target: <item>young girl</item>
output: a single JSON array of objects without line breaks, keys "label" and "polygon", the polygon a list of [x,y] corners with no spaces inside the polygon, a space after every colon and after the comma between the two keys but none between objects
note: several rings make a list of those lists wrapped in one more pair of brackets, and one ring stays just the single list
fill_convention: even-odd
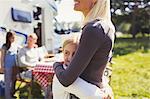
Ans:
[{"label": "young girl", "polygon": [[[63,47],[63,52],[62,50],[63,54],[63,58],[64,60],[65,61],[61,62],[63,66],[64,70],[65,68],[66,70],[69,65],[72,58],[75,53],[76,50],[78,46],[78,42],[72,39],[68,39],[64,41],[63,45],[62,49]],[[53,90],[52,88],[53,92],[53,95],[54,99],[56,99],[56,97],[59,99],[62,99],[64,97],[60,97],[58,98],[58,96],[66,95],[65,96],[64,98],[66,99],[70,99],[71,97],[75,97],[73,98],[78,99],[77,97],[71,94],[68,93],[70,92],[64,91],[65,92],[60,91],[62,92],[58,91],[53,91],[56,89],[58,90],[62,88],[57,82],[56,83],[54,79],[53,86]],[[57,88],[56,87],[57,85]]]},{"label": "young girl", "polygon": [[7,43],[3,44],[2,49],[3,49],[5,54],[4,55],[4,68],[5,78],[4,76],[5,80],[5,87],[6,85],[5,90],[5,97],[6,99],[10,99],[14,97],[13,94],[14,94],[15,86],[15,79],[16,81],[15,77],[16,75],[14,70],[14,66],[16,66],[16,61],[17,47],[14,43],[15,39],[15,33],[13,32],[7,32],[6,37],[6,42]]},{"label": "young girl", "polygon": [[[92,99],[93,97],[90,98],[90,95],[94,93],[95,89],[98,89],[91,84],[85,81],[80,78],[77,78],[77,79],[73,84],[68,87],[63,87],[58,81],[56,77],[57,76],[54,76],[53,85],[52,84],[53,88],[53,98],[56,99],[80,99],[78,98],[83,99]],[[68,69],[67,68],[69,65],[78,46],[78,42],[72,39],[67,39],[63,44],[63,57],[64,61],[60,63],[62,64],[64,69]],[[112,96],[112,91],[108,84],[106,84],[107,88],[105,88],[105,92],[106,90],[108,94],[109,93],[110,96]],[[99,90],[98,92],[102,94],[100,95],[106,96],[103,92],[104,88],[101,93]],[[74,95],[73,94],[75,94],[79,97],[77,97]],[[98,99],[101,97],[98,98],[96,97],[93,98]],[[59,90],[64,90],[62,91],[57,91]],[[87,86],[92,86],[90,87]],[[96,91],[95,94],[97,93]],[[70,92],[71,94],[69,94]]]}]

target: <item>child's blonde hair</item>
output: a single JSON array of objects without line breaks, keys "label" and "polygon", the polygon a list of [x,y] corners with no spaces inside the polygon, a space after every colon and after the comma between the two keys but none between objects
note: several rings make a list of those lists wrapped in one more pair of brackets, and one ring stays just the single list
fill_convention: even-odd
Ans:
[{"label": "child's blonde hair", "polygon": [[78,41],[73,39],[68,39],[64,41],[62,48],[63,51],[65,47],[65,46],[69,44],[78,45]]}]

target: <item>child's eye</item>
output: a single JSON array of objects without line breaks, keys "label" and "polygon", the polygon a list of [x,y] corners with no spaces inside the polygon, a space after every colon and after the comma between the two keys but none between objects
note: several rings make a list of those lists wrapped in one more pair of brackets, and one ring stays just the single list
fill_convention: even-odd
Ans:
[{"label": "child's eye", "polygon": [[69,55],[69,52],[67,51],[66,50],[64,54],[66,55]]}]

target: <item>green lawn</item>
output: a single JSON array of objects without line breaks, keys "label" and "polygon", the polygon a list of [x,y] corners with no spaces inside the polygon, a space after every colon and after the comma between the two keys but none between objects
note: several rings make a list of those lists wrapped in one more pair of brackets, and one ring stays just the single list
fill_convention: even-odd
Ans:
[{"label": "green lawn", "polygon": [[150,40],[147,36],[147,38],[140,38],[136,39],[126,38],[118,38],[116,41],[114,50],[114,54],[113,63],[114,61],[113,68],[113,72],[112,76],[111,85],[113,89],[115,95],[115,99],[150,99]]}]

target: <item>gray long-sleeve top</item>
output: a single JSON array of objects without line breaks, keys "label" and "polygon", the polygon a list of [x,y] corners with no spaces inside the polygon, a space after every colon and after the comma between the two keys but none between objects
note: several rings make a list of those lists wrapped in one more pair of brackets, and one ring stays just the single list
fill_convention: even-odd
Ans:
[{"label": "gray long-sleeve top", "polygon": [[18,65],[22,67],[30,66],[34,66],[38,63],[40,58],[39,53],[37,48],[29,48],[26,46],[22,48],[21,48],[18,53],[17,58],[18,58],[18,62],[19,64]]},{"label": "gray long-sleeve top", "polygon": [[54,65],[54,70],[58,79],[62,85],[66,87],[70,85],[79,77],[90,83],[91,83],[99,87],[103,87],[101,85],[103,72],[105,68],[110,56],[109,56],[112,50],[113,45],[114,41],[114,33],[110,33],[109,31],[105,32],[100,22],[99,23],[97,19],[96,21],[93,21],[84,26],[80,40],[79,46],[70,64],[67,68],[66,71],[60,63],[56,62]]}]

